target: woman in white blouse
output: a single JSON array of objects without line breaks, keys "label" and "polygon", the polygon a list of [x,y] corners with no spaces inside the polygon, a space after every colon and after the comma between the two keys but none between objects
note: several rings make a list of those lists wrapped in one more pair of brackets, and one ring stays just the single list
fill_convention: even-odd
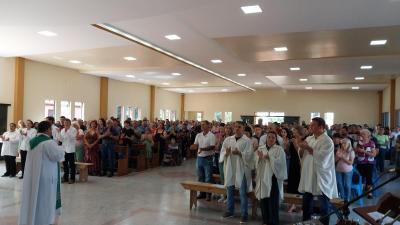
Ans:
[{"label": "woman in white blouse", "polygon": [[16,124],[14,123],[10,123],[10,131],[5,132],[3,135],[0,135],[0,139],[2,139],[3,143],[1,152],[1,156],[4,156],[6,164],[6,172],[1,176],[4,177],[15,177],[16,173],[16,157],[18,149],[19,142],[21,137],[19,132],[16,131]]},{"label": "woman in white blouse", "polygon": [[28,119],[26,122],[26,128],[21,129],[20,131],[21,137],[22,135],[20,146],[19,148],[21,157],[21,167],[22,175],[19,179],[23,179],[24,173],[25,164],[27,155],[27,151],[30,149],[30,145],[29,144],[30,140],[36,136],[37,132],[35,128],[33,128],[33,124],[34,125],[32,121]]}]

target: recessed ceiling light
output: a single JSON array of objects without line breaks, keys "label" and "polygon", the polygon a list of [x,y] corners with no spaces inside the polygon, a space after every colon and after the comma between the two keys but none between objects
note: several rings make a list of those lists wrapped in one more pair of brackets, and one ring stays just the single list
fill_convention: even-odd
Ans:
[{"label": "recessed ceiling light", "polygon": [[364,80],[366,78],[362,77],[356,77],[353,79],[358,80]]},{"label": "recessed ceiling light", "polygon": [[220,59],[212,59],[211,62],[215,64],[218,64],[224,62]]},{"label": "recessed ceiling light", "polygon": [[135,76],[133,75],[126,75],[126,77],[131,78],[135,78]]},{"label": "recessed ceiling light", "polygon": [[169,83],[165,83],[167,82],[161,84],[163,85],[167,85],[167,86],[171,84]]},{"label": "recessed ceiling light", "polygon": [[69,60],[70,63],[76,64],[80,64],[81,62],[82,61],[74,60]]},{"label": "recessed ceiling light", "polygon": [[261,85],[263,83],[259,82],[254,82],[255,85]]},{"label": "recessed ceiling light", "polygon": [[306,90],[312,90],[312,87],[305,87]]},{"label": "recessed ceiling light", "polygon": [[220,91],[225,92],[229,91],[227,90],[229,89],[223,89]]},{"label": "recessed ceiling light", "polygon": [[357,86],[352,87],[353,90],[359,90],[359,87]]},{"label": "recessed ceiling light", "polygon": [[371,46],[384,45],[387,43],[387,40],[373,40],[369,42],[371,43],[370,44]]},{"label": "recessed ceiling light", "polygon": [[360,69],[365,70],[369,70],[373,68],[373,66],[371,65],[362,65],[360,68]]},{"label": "recessed ceiling light", "polygon": [[306,78],[300,78],[299,81],[304,82],[308,81],[308,79]]},{"label": "recessed ceiling light", "polygon": [[200,83],[202,84],[208,84],[208,82],[207,81],[203,81],[203,82]]},{"label": "recessed ceiling light", "polygon": [[58,35],[57,34],[53,32],[45,30],[46,31],[42,31],[36,32],[39,34],[43,36],[49,37],[53,37]]},{"label": "recessed ceiling light", "polygon": [[182,38],[175,34],[171,34],[169,35],[165,35],[165,39],[166,38],[170,40],[178,40]]},{"label": "recessed ceiling light", "polygon": [[291,67],[290,70],[293,71],[299,71],[300,69],[300,67]]},{"label": "recessed ceiling light", "polygon": [[133,61],[138,60],[134,57],[128,56],[123,58],[128,61]]},{"label": "recessed ceiling light", "polygon": [[173,72],[175,73],[171,73],[171,75],[176,76],[181,76],[181,74],[179,73]]},{"label": "recessed ceiling light", "polygon": [[261,13],[262,11],[261,7],[258,5],[252,5],[250,6],[242,6],[241,9],[245,14],[248,14]]},{"label": "recessed ceiling light", "polygon": [[284,47],[276,47],[275,46],[274,51],[279,52],[283,52],[288,51],[287,47],[283,46]]},{"label": "recessed ceiling light", "polygon": [[242,77],[248,76],[246,74],[242,73],[238,74],[237,75],[237,76]]}]

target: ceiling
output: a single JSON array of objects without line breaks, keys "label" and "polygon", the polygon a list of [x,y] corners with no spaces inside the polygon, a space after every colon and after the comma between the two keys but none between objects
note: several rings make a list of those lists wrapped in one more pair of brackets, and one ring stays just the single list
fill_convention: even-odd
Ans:
[{"label": "ceiling", "polygon": [[[400,74],[400,9],[400,0],[343,0],[331,1],[309,0],[295,2],[286,0],[176,0],[163,1],[149,0],[144,1],[126,0],[114,1],[96,0],[55,2],[48,0],[36,2],[0,1],[0,28],[0,56],[6,57],[19,56],[51,64],[76,69],[89,75],[104,76],[124,81],[151,84],[176,92],[224,92],[249,90],[229,81],[229,79],[254,89],[277,88],[300,90],[311,87],[315,90],[349,90],[356,85],[361,90],[383,90],[387,85],[388,81]],[[148,48],[97,28],[90,24],[108,23],[152,44],[227,78],[225,80]],[[258,14],[244,14],[239,7],[258,4],[264,12]],[[369,42],[376,39],[388,39],[387,44],[383,46],[370,46]],[[43,30],[47,30],[57,33],[57,37],[44,37],[36,33]],[[167,40],[164,36],[170,34],[178,34],[182,39],[173,41]],[[288,52],[274,52],[273,47],[287,46]],[[372,70],[361,70],[360,65],[373,65]],[[209,61],[217,58],[224,61],[220,64],[214,64]],[[136,57],[135,61],[124,61],[125,56]],[[80,60],[82,64],[72,64],[68,60]],[[300,71],[290,71],[289,67],[300,67]],[[357,76],[364,76],[364,80],[353,80]],[[180,73],[182,76],[173,76],[172,73]],[[298,80],[308,78],[307,82]],[[245,77],[236,76],[245,73]],[[135,75],[129,78],[125,75]]]}]

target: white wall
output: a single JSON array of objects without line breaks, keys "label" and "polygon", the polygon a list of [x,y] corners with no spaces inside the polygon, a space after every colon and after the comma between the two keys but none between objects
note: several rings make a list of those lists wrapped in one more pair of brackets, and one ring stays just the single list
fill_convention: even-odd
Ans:
[{"label": "white wall", "polygon": [[6,58],[0,57],[0,103],[8,104],[12,104],[11,105],[8,109],[8,119],[7,123],[13,122],[13,117],[12,113],[14,101],[14,90],[15,62],[15,58]]},{"label": "white wall", "polygon": [[65,68],[29,60],[26,60],[25,65],[24,104],[24,119],[31,119],[38,122],[44,118],[44,101],[47,99],[51,99],[56,100],[57,107],[56,110],[56,116],[60,117],[60,101],[63,100],[71,101],[73,107],[73,102],[77,101],[85,103],[85,119],[89,120],[99,118],[99,101],[100,79],[101,78],[82,74],[75,70]]},{"label": "white wall", "polygon": [[156,88],[155,93],[155,117],[159,118],[160,113],[160,109],[167,110],[165,109],[171,110],[175,110],[176,112],[176,119],[180,120],[180,116],[181,112],[180,113],[181,105],[181,94],[164,90],[159,88]]},{"label": "white wall", "polygon": [[376,125],[378,117],[378,96],[376,91],[296,91],[274,90],[258,90],[254,92],[219,93],[207,94],[186,94],[185,99],[185,111],[200,111],[204,112],[204,119],[210,120],[214,120],[214,112],[233,112],[233,120],[240,120],[240,115],[254,115],[255,112],[285,112],[285,116],[300,116],[300,120],[309,121],[311,112],[320,112],[322,117],[324,112],[335,112],[334,123],[342,123],[344,122],[351,123]]},{"label": "white wall", "polygon": [[112,116],[117,117],[117,106],[134,106],[140,108],[142,113],[142,117],[149,117],[150,109],[150,86],[136,83],[131,83],[125,82],[109,79],[108,86],[108,117]]}]

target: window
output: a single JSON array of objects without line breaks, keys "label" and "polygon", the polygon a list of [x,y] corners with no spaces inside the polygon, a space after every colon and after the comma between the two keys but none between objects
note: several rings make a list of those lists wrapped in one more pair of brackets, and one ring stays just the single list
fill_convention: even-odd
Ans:
[{"label": "window", "polygon": [[285,113],[283,112],[256,112],[255,115],[255,123],[258,124],[267,125],[270,123],[275,123],[273,122],[282,123],[284,122],[284,117]]},{"label": "window", "polygon": [[124,107],[120,106],[117,106],[117,113],[116,114],[117,118],[122,118],[122,108]]},{"label": "window", "polygon": [[196,115],[196,120],[198,121],[202,121],[202,113],[201,112],[197,112]]},{"label": "window", "polygon": [[222,121],[222,112],[215,112],[214,115],[214,120],[216,121],[220,121],[218,122]]},{"label": "window", "polygon": [[82,102],[75,102],[74,105],[74,118],[79,119],[85,120],[84,119],[84,103]]},{"label": "window", "polygon": [[225,120],[225,123],[231,122],[232,120],[232,112],[225,112],[225,116],[224,114],[225,118],[224,116]]},{"label": "window", "polygon": [[165,111],[165,119],[171,120],[171,111],[167,109]]},{"label": "window", "polygon": [[140,120],[141,118],[141,109],[140,109],[137,107],[134,108],[134,112],[133,119],[136,120]]},{"label": "window", "polygon": [[163,109],[160,109],[160,116],[159,114],[160,120],[164,120],[165,118],[165,113]]},{"label": "window", "polygon": [[382,115],[382,120],[383,118],[382,125],[384,127],[389,127],[389,125],[390,117],[389,112],[383,112]]},{"label": "window", "polygon": [[71,118],[71,102],[67,101],[61,101],[61,105],[60,116],[65,116],[67,118]]},{"label": "window", "polygon": [[317,117],[320,117],[320,113],[318,112],[311,112],[310,117],[311,115],[310,122],[313,118]]},{"label": "window", "polygon": [[175,110],[171,110],[171,120],[174,121],[176,120],[176,111]]},{"label": "window", "polygon": [[396,119],[397,123],[396,126],[399,127],[400,127],[400,110],[397,110],[396,113],[397,121]]},{"label": "window", "polygon": [[55,101],[56,100],[45,100],[45,117],[52,116],[52,117],[56,117],[55,108],[56,110]]},{"label": "window", "polygon": [[331,127],[334,123],[334,113],[332,112],[328,112],[324,113],[324,119],[326,123],[329,126],[327,127]]}]

